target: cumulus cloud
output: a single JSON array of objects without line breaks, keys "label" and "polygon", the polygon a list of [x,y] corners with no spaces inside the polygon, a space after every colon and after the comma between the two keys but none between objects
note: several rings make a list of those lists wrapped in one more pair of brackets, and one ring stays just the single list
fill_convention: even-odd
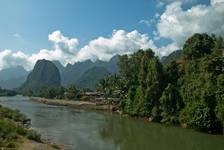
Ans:
[{"label": "cumulus cloud", "polygon": [[29,65],[31,65],[28,60],[27,54],[26,56],[23,52],[19,51],[17,52],[13,52],[12,50],[5,49],[7,50],[1,51],[0,52],[0,69],[8,68],[8,67],[20,65],[23,66],[28,69],[28,68],[32,67]]},{"label": "cumulus cloud", "polygon": [[30,56],[28,56],[28,61],[32,63],[30,64],[35,64],[36,61],[40,59],[54,60],[58,60],[63,64],[65,65],[66,64],[74,61],[77,51],[77,47],[79,43],[78,39],[74,38],[69,38],[64,36],[61,32],[62,31],[57,30],[50,34],[49,34],[48,38],[53,44],[54,45],[54,49],[50,50],[46,49],[42,49],[37,53],[35,53]]},{"label": "cumulus cloud", "polygon": [[77,60],[83,60],[90,59],[94,60],[98,59],[103,60],[108,60],[113,56],[117,54],[121,54],[120,55],[132,53],[139,49],[144,49],[151,48],[155,50],[157,49],[153,42],[149,37],[147,34],[142,34],[135,30],[131,32],[127,32],[123,30],[115,30],[111,36],[107,38],[103,37],[100,37],[94,40],[90,41],[88,45],[84,46],[79,52],[77,55]]},{"label": "cumulus cloud", "polygon": [[[13,52],[12,50],[8,50],[8,49],[0,51],[0,69],[8,68],[8,67],[20,65],[24,67],[25,69],[29,70],[33,67],[37,60],[42,59],[55,60],[59,60],[62,64],[66,64],[70,62],[74,61],[76,53],[77,53],[78,40],[74,38],[69,39],[68,37],[63,36],[61,32],[60,31],[56,31],[54,32],[48,36],[49,40],[53,43],[54,47],[52,50],[44,49],[39,50],[39,52],[29,55],[26,54],[21,51]],[[13,36],[18,37],[17,33]]]},{"label": "cumulus cloud", "polygon": [[58,31],[55,31],[51,34],[48,36],[49,41],[53,42],[54,43],[54,47],[56,50],[60,50],[66,53],[72,54],[76,54],[75,53],[77,49],[77,47],[79,43],[78,39],[74,38],[69,39],[69,38],[62,35],[61,31],[57,30]]},{"label": "cumulus cloud", "polygon": [[220,36],[224,36],[224,3],[220,3],[224,0],[212,0],[210,5],[209,6],[205,5],[196,5],[191,8],[185,11],[182,7],[182,3],[180,2],[175,2],[168,5],[167,6],[165,12],[161,15],[159,20],[157,24],[158,34],[160,37],[165,38],[171,39],[176,45],[178,47],[182,47],[186,39],[195,33],[207,33],[211,34],[213,33]]},{"label": "cumulus cloud", "polygon": [[86,45],[79,49],[77,47],[79,43],[78,39],[65,37],[60,31],[55,31],[48,36],[49,41],[53,43],[54,47],[52,50],[44,49],[38,50],[40,51],[31,55],[24,54],[22,51],[14,52],[11,50],[6,50],[0,51],[0,69],[7,68],[12,66],[21,65],[28,70],[32,69],[37,60],[41,59],[54,60],[59,60],[64,66],[68,63],[72,63],[89,59],[94,60],[98,59],[103,60],[108,60],[112,57],[117,54],[127,54],[132,53],[139,49],[144,49],[151,48],[155,50],[157,49],[153,42],[147,34],[142,34],[135,30],[131,32],[127,32],[123,30],[114,30],[111,36],[107,37],[99,37],[91,41]]}]

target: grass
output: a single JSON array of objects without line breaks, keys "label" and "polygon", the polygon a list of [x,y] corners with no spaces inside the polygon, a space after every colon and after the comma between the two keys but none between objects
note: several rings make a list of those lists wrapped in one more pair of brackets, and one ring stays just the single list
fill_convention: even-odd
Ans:
[{"label": "grass", "polygon": [[21,137],[25,137],[25,138],[39,142],[43,142],[41,140],[41,136],[36,132],[34,130],[30,130],[24,125],[26,125],[30,123],[30,119],[29,119],[18,111],[9,109],[10,108],[2,107],[0,104],[0,148],[16,148],[16,146],[18,142]]}]

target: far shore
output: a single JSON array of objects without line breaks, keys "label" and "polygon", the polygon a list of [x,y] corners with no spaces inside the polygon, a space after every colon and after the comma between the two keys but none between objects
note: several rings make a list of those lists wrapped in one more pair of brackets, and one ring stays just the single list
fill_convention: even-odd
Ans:
[{"label": "far shore", "polygon": [[34,101],[41,103],[47,104],[50,105],[62,106],[66,106],[79,109],[95,110],[108,111],[114,111],[116,106],[115,106],[111,104],[107,104],[99,102],[84,101],[74,100],[57,99],[50,99],[38,97],[30,97],[31,100]]}]

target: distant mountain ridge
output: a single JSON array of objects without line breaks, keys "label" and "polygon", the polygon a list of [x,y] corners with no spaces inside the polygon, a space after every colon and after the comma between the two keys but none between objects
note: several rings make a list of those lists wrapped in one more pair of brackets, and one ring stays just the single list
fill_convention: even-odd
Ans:
[{"label": "distant mountain ridge", "polygon": [[90,89],[92,90],[96,89],[96,87],[100,80],[109,75],[110,75],[110,72],[104,67],[94,67],[88,70],[80,77],[76,83],[77,87],[86,89]]},{"label": "distant mountain ridge", "polygon": [[21,66],[15,66],[17,67],[12,67],[4,69],[0,71],[0,87],[4,89],[9,89],[11,90],[17,88],[22,85],[25,81],[27,77],[28,73],[28,71],[27,71]]},{"label": "distant mountain ridge", "polygon": [[15,66],[17,67],[12,67],[4,69],[0,71],[0,80],[7,80],[13,78],[15,78],[27,75],[29,73],[21,66]]},{"label": "distant mountain ridge", "polygon": [[[117,64],[119,60],[120,55],[116,55],[109,60],[110,61],[105,61],[97,60],[94,62],[90,61],[92,60],[87,60],[82,62],[78,62],[72,65],[73,64],[67,64],[65,68],[59,61],[51,61],[51,62],[57,69],[59,73],[61,85],[66,86],[73,84],[80,88],[85,88],[94,89],[100,80],[104,78],[106,76],[110,74],[118,74],[118,66]],[[39,60],[34,67],[30,74],[22,67],[21,66],[9,68],[4,70],[0,71],[0,87],[4,88],[5,89],[18,89],[19,86],[21,90],[22,89],[26,89],[30,88],[35,90],[39,89],[42,85],[41,80],[41,76],[46,76],[45,72],[46,72],[50,73],[49,69],[35,66],[41,62],[50,63],[50,61],[44,60]],[[56,71],[52,71],[57,74],[55,75],[58,76]],[[42,75],[37,74],[41,72]],[[38,76],[39,80],[35,77]]]},{"label": "distant mountain ridge", "polygon": [[[117,74],[118,72],[118,66],[117,64],[119,60],[119,55],[116,55],[113,57],[108,61],[105,61],[97,60],[94,62],[90,61],[92,60],[87,60],[82,62],[78,62],[72,65],[73,64],[68,64],[66,67],[62,66],[60,62],[58,61],[52,61],[57,67],[59,69],[61,76],[62,85],[64,86],[68,86],[69,85],[74,84],[79,86],[80,83],[80,79],[81,77],[83,81],[84,80],[82,76],[84,75],[85,77],[85,73],[89,74],[89,70],[93,69],[94,68],[101,67],[100,71],[99,72],[99,76],[101,77],[99,80],[105,77],[100,75],[105,74],[105,70],[110,74]],[[96,72],[92,75],[96,77]],[[80,84],[82,85],[84,84]],[[93,87],[92,85],[91,87]],[[105,69],[102,69],[103,68]],[[101,71],[103,72],[100,72]]]},{"label": "distant mountain ridge", "polygon": [[162,57],[161,59],[161,63],[163,64],[167,64],[173,61],[176,61],[180,59],[182,55],[182,50],[178,50],[173,52],[167,56]]}]

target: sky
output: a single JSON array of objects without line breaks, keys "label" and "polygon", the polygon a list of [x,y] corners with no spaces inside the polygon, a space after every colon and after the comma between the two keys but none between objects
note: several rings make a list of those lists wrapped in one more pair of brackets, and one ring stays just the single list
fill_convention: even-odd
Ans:
[{"label": "sky", "polygon": [[161,57],[169,54],[174,51],[182,48],[185,40],[195,33],[213,33],[224,37],[224,0],[37,0],[0,0],[0,69],[21,65],[26,69],[30,70],[38,59],[58,60],[64,65],[90,59],[94,61],[98,59],[107,61],[113,56],[117,54],[123,55],[132,53],[139,49],[144,49],[151,48],[157,56]]}]

